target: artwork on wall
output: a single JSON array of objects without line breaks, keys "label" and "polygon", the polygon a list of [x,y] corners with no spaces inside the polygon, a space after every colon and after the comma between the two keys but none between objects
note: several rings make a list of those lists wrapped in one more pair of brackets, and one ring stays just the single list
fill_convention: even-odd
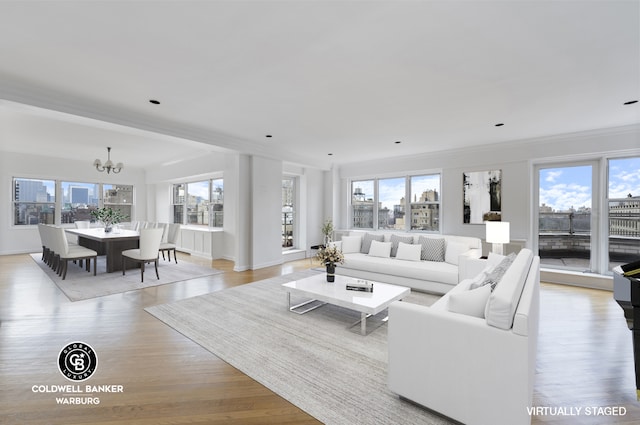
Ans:
[{"label": "artwork on wall", "polygon": [[468,224],[482,224],[486,221],[501,221],[501,170],[490,170],[492,171],[470,172],[463,172],[463,223]]}]

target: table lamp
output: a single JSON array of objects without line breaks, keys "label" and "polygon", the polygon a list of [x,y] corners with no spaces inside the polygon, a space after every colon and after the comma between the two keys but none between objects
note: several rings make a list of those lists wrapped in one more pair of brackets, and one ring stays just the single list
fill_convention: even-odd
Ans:
[{"label": "table lamp", "polygon": [[492,243],[492,252],[498,254],[503,255],[503,244],[511,242],[510,241],[509,229],[510,230],[509,222],[497,221],[486,221],[486,243]]}]

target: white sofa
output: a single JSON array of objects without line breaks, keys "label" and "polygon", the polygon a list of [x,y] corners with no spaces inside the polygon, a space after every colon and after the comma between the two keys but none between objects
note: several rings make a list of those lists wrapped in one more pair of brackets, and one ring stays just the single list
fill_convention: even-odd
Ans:
[{"label": "white sofa", "polygon": [[[486,273],[474,279],[466,279],[430,307],[421,306],[399,301],[389,306],[388,339],[389,360],[388,369],[388,382],[390,390],[402,397],[468,425],[503,424],[507,425],[530,424],[531,419],[527,410],[532,404],[539,320],[539,302],[540,260],[528,249],[522,249],[491,292],[490,285],[471,291],[470,286],[481,282]],[[489,292],[484,301],[478,294],[488,288]]]},{"label": "white sofa", "polygon": [[[344,264],[337,265],[336,273],[347,276],[405,286],[419,291],[443,294],[447,292],[460,282],[459,273],[459,268],[464,266],[460,258],[479,258],[481,254],[481,242],[480,238],[460,236],[398,232],[383,233],[379,232],[352,231],[337,243],[343,251],[345,259]],[[413,257],[409,255],[416,252],[411,249],[421,250],[417,247],[422,239],[426,238],[433,242],[442,241],[443,251],[440,256],[440,261],[428,261]],[[371,237],[381,238],[383,243],[392,245],[391,252],[374,253],[370,252],[370,246],[363,247]],[[415,247],[400,247],[407,248],[408,256],[396,256],[392,241],[396,243],[397,248],[401,242],[416,245]],[[432,255],[438,255],[432,251]]]}]

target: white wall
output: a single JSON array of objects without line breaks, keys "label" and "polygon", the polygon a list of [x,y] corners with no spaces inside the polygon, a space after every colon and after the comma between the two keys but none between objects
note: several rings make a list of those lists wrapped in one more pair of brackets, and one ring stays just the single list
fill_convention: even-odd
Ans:
[{"label": "white wall", "polygon": [[618,128],[556,136],[505,144],[497,144],[474,148],[352,164],[340,167],[339,221],[343,229],[348,227],[348,213],[350,194],[349,181],[354,179],[415,174],[426,172],[442,172],[441,213],[441,233],[485,238],[485,225],[463,224],[462,172],[501,169],[502,173],[502,212],[504,221],[510,221],[511,239],[525,239],[531,248],[532,234],[533,164],[561,159],[569,160],[640,155],[640,125]]},{"label": "white wall", "polygon": [[255,156],[251,156],[251,191],[252,195],[251,234],[251,269],[258,269],[283,262],[282,251],[282,186],[283,166],[281,161]]},{"label": "white wall", "polygon": [[0,210],[0,255],[19,253],[38,252],[42,249],[37,228],[30,226],[13,226],[13,204],[8,201],[12,199],[13,177],[83,182],[134,185],[135,199],[134,216],[130,220],[147,220],[147,197],[144,170],[128,167],[118,174],[107,174],[96,171],[92,164],[92,159],[82,160],[52,158],[35,155],[19,154],[2,151],[0,155],[0,199],[2,199]]}]

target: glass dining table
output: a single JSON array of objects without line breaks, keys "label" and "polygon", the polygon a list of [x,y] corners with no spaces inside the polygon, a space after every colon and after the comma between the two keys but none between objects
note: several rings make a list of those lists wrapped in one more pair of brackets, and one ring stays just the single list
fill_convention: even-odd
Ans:
[{"label": "glass dining table", "polygon": [[[139,232],[134,230],[122,229],[105,233],[104,228],[97,228],[81,229],[69,228],[66,232],[77,236],[79,245],[96,251],[100,255],[106,255],[106,271],[109,273],[122,270],[122,251],[129,249],[134,249],[139,248]],[[134,263],[130,262],[132,268],[137,267]]]}]

